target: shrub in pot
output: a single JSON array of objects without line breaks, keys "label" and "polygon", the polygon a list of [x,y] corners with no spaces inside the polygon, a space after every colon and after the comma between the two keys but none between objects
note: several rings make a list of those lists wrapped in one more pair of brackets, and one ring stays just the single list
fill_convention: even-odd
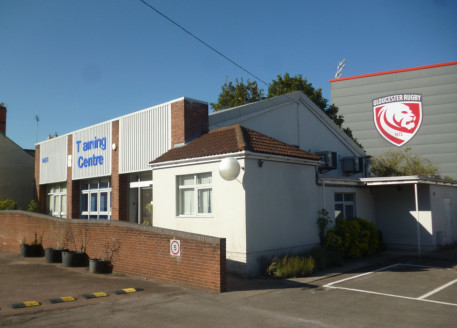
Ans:
[{"label": "shrub in pot", "polygon": [[44,252],[43,250],[42,243],[42,236],[40,236],[40,240],[38,241],[37,233],[35,231],[34,238],[30,243],[27,243],[25,238],[22,239],[22,242],[20,246],[21,254],[22,257],[42,257]]},{"label": "shrub in pot", "polygon": [[56,242],[55,246],[51,248],[46,248],[45,251],[45,255],[46,263],[61,263],[62,261],[62,251],[66,251],[68,250],[65,246],[66,244],[64,238],[62,238],[57,242]]},{"label": "shrub in pot", "polygon": [[74,250],[62,250],[62,265],[65,267],[79,267],[88,265],[88,257],[86,253],[86,243],[87,239],[86,230],[82,229],[80,233],[81,235],[81,247],[79,248],[77,247],[75,237],[72,228],[71,223],[68,223],[65,234],[66,241],[68,245],[71,245]]},{"label": "shrub in pot", "polygon": [[110,242],[105,243],[103,250],[99,254],[98,259],[90,259],[89,265],[89,269],[91,273],[111,273],[113,269],[112,260],[119,250],[121,244],[113,237]]}]

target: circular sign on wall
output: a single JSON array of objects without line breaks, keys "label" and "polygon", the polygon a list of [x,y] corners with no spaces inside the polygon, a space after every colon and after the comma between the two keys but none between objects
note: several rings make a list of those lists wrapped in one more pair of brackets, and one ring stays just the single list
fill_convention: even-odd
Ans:
[{"label": "circular sign on wall", "polygon": [[170,255],[175,256],[180,256],[181,248],[180,244],[180,240],[170,240]]}]

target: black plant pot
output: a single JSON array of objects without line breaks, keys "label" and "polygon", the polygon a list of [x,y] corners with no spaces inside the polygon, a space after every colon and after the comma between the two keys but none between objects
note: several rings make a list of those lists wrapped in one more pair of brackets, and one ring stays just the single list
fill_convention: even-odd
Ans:
[{"label": "black plant pot", "polygon": [[22,244],[20,245],[21,251],[21,256],[24,257],[41,257],[45,254],[44,253],[42,245],[36,245]]},{"label": "black plant pot", "polygon": [[87,266],[88,264],[88,258],[86,254],[84,253],[72,251],[64,251],[66,250],[62,251],[62,265],[65,267],[78,267]]},{"label": "black plant pot", "polygon": [[89,262],[89,269],[90,273],[100,273],[102,274],[107,273],[111,273],[113,268],[112,264],[110,262],[104,261],[97,259],[90,259]]},{"label": "black plant pot", "polygon": [[50,248],[46,248],[48,249],[45,249],[45,255],[46,263],[61,263],[62,261],[62,251],[65,251],[63,250]]}]

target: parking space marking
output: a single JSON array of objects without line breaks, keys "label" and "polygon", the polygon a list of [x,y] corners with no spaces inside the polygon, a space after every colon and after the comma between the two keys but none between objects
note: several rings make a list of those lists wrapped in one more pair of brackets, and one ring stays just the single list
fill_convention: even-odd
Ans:
[{"label": "parking space marking", "polygon": [[343,279],[322,286],[327,288],[345,290],[359,292],[370,294],[385,296],[404,299],[433,303],[453,306],[457,307],[457,304],[426,299],[428,297],[452,285],[457,282],[457,279],[450,282],[437,288],[430,292],[419,297],[411,297],[399,295],[383,293],[366,290],[334,286],[335,285],[347,281],[355,279],[371,274],[378,272],[384,271],[391,268],[399,266],[412,266],[432,268],[446,269],[444,268],[434,267],[421,265],[417,265],[397,263],[392,265],[375,270],[354,276]]},{"label": "parking space marking", "polygon": [[454,280],[430,292],[419,297],[418,299],[423,299],[428,297],[450,286],[457,282],[457,279]]}]

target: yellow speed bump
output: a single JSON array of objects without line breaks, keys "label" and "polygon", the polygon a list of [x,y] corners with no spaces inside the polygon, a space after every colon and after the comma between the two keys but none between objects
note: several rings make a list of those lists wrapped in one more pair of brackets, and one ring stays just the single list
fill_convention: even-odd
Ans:
[{"label": "yellow speed bump", "polygon": [[137,292],[145,290],[141,288],[125,288],[127,289],[122,289],[114,292],[115,294],[120,295],[124,294]]},{"label": "yellow speed bump", "polygon": [[26,301],[26,302],[11,304],[9,306],[14,309],[30,307],[38,306],[42,304],[37,301]]},{"label": "yellow speed bump", "polygon": [[76,301],[77,299],[75,297],[71,296],[64,296],[66,297],[61,297],[53,299],[49,299],[50,303],[54,304],[66,302]]},{"label": "yellow speed bump", "polygon": [[96,293],[88,294],[83,294],[82,296],[87,299],[98,298],[102,297],[106,297],[109,296],[107,293],[103,292],[94,292]]}]

